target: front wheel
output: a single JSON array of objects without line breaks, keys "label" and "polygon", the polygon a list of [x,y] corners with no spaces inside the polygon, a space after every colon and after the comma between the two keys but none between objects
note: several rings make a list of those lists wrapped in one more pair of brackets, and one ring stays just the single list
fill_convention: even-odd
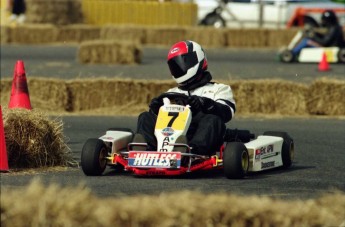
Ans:
[{"label": "front wheel", "polygon": [[270,136],[274,136],[283,138],[282,153],[282,158],[283,166],[286,168],[290,167],[292,164],[294,157],[294,142],[292,138],[286,132],[272,131],[266,131],[268,132],[264,132],[263,135]]},{"label": "front wheel", "polygon": [[88,139],[84,145],[82,149],[81,158],[81,166],[83,171],[85,175],[90,176],[97,176],[102,175],[106,167],[107,161],[106,159],[107,155],[107,148],[105,144],[102,140],[98,139]]},{"label": "front wheel", "polygon": [[289,63],[295,61],[295,57],[291,50],[286,49],[284,50],[279,54],[279,58],[281,62],[284,62]]},{"label": "front wheel", "polygon": [[239,142],[232,142],[227,144],[225,148],[223,158],[224,172],[226,177],[230,179],[240,179],[244,178],[248,171],[249,167],[249,154],[247,149],[243,143]]}]

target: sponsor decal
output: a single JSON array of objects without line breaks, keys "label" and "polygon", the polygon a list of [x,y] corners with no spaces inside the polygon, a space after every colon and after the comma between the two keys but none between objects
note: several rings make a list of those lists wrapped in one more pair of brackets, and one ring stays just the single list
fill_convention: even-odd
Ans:
[{"label": "sponsor decal", "polygon": [[179,51],[179,49],[180,48],[176,47],[175,48],[171,50],[171,54],[173,54]]},{"label": "sponsor decal", "polygon": [[112,137],[102,136],[101,139],[109,140],[113,140],[115,138]]},{"label": "sponsor decal", "polygon": [[165,137],[163,140],[162,146],[159,151],[163,152],[167,152],[169,150],[165,147],[168,146],[169,146],[170,142],[170,141],[169,137]]},{"label": "sponsor decal", "polygon": [[174,134],[174,129],[170,127],[165,127],[167,128],[162,129],[161,133],[165,136],[168,137]]},{"label": "sponsor decal", "polygon": [[166,106],[165,109],[167,112],[183,112],[185,108],[186,107],[180,106]]},{"label": "sponsor decal", "polygon": [[275,166],[275,161],[270,161],[272,162],[261,162],[261,169],[263,169],[270,168]]},{"label": "sponsor decal", "polygon": [[180,165],[181,159],[181,155],[180,153],[172,152],[165,153],[153,152],[131,152],[129,153],[128,162],[129,166],[134,167],[147,167],[168,168],[178,168]]},{"label": "sponsor decal", "polygon": [[261,150],[259,149],[258,148],[255,152],[255,160],[259,160],[261,157]]},{"label": "sponsor decal", "polygon": [[262,158],[263,159],[271,157],[276,155],[278,155],[273,152],[274,151],[274,147],[273,145],[269,145],[266,147],[262,147],[258,149],[255,150],[255,159],[258,160]]}]

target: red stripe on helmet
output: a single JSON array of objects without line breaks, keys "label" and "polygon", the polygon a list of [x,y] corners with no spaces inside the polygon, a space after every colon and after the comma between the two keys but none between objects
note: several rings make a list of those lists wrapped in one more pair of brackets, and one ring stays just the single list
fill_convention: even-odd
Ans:
[{"label": "red stripe on helmet", "polygon": [[188,48],[187,44],[183,41],[182,41],[180,42],[179,42],[173,45],[169,51],[167,58],[167,60],[169,60],[177,56],[184,54],[188,52]]}]

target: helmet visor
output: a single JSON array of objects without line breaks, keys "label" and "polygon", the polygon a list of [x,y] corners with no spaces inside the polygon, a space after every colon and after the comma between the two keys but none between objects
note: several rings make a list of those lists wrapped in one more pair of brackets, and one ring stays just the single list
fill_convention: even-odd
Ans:
[{"label": "helmet visor", "polygon": [[197,54],[196,52],[192,52],[177,56],[169,60],[168,63],[171,73],[175,78],[178,78],[185,75],[189,69],[193,67],[198,63],[198,59]]}]

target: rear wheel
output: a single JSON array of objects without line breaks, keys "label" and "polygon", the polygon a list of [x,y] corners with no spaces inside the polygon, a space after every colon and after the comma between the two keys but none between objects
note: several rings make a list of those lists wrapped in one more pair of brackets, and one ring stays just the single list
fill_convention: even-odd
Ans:
[{"label": "rear wheel", "polygon": [[272,131],[268,131],[263,133],[263,135],[270,136],[274,136],[283,138],[282,153],[282,158],[283,166],[286,168],[290,167],[292,164],[294,157],[294,142],[292,138],[285,132]]},{"label": "rear wheel", "polygon": [[338,53],[338,62],[341,63],[345,63],[345,48],[341,48]]},{"label": "rear wheel", "polygon": [[82,149],[81,158],[81,166],[83,171],[85,175],[92,176],[97,176],[101,175],[104,171],[106,167],[107,161],[106,159],[107,155],[107,148],[105,144],[102,140],[98,139],[88,139],[84,145]]},{"label": "rear wheel", "polygon": [[224,28],[226,25],[225,20],[218,14],[214,12],[213,12],[209,14],[202,20],[201,25],[212,26],[215,28]]},{"label": "rear wheel", "polygon": [[230,179],[240,179],[244,178],[248,171],[249,165],[249,155],[247,149],[243,143],[239,142],[232,142],[227,144],[225,148],[223,158],[224,172],[226,177]]}]

